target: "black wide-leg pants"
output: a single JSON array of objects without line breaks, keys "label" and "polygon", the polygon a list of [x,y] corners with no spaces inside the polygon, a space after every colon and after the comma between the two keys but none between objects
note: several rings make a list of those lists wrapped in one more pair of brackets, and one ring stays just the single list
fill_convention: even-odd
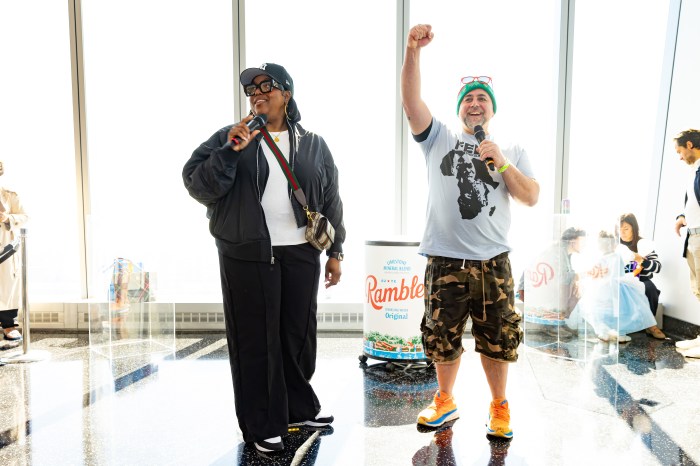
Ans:
[{"label": "black wide-leg pants", "polygon": [[12,309],[8,310],[0,310],[0,326],[4,329],[8,329],[12,328],[17,327],[18,309]]},{"label": "black wide-leg pants", "polygon": [[320,411],[320,403],[309,382],[315,371],[316,352],[317,298],[320,274],[320,252],[306,242],[300,245],[273,247],[274,264],[238,260],[219,254],[224,310],[230,362],[233,381],[236,414],[245,442],[252,442],[286,434],[290,423],[313,419]]}]

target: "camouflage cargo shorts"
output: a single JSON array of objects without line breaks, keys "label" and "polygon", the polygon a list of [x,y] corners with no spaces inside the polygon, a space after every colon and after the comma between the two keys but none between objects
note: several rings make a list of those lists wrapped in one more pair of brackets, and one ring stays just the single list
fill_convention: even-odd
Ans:
[{"label": "camouflage cargo shorts", "polygon": [[468,318],[472,317],[472,334],[475,340],[475,350],[491,359],[509,362],[518,361],[517,348],[521,342],[523,333],[520,327],[521,318],[514,308],[514,287],[508,253],[503,253],[493,258],[483,261],[466,260],[429,256],[425,276],[425,312],[421,324],[421,328],[425,354],[436,362],[449,362],[458,358],[463,351],[462,338]]}]

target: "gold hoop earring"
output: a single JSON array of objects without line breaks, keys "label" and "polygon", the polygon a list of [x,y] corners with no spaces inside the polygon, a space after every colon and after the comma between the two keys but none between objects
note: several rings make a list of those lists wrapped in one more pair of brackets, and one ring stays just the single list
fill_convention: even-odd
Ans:
[{"label": "gold hoop earring", "polygon": [[284,108],[286,118],[289,119],[289,116],[287,110],[288,104],[289,103],[285,102],[285,110]]}]

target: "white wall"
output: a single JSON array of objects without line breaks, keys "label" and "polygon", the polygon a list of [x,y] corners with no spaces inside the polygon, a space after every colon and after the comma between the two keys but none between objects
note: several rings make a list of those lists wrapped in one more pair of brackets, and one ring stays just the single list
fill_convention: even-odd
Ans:
[{"label": "white wall", "polygon": [[[700,29],[697,25],[697,20],[700,16],[700,2],[683,1],[681,8],[670,101],[660,181],[657,213],[655,225],[655,242],[663,267],[662,272],[655,281],[661,291],[660,300],[664,305],[664,314],[700,326],[700,304],[690,290],[688,266],[681,254],[686,230],[682,230],[682,237],[677,237],[673,228],[676,216],[683,211],[683,203],[686,187],[693,175],[690,167],[680,160],[674,149],[673,137],[679,132],[691,128],[700,129],[700,55],[696,47],[700,42]],[[629,144],[624,137],[620,137],[623,144]],[[639,195],[646,195],[641,187]]]}]

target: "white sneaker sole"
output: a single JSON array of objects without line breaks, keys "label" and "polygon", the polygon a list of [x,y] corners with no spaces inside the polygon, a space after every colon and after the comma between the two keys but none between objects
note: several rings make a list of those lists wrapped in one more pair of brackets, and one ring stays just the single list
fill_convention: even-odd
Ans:
[{"label": "white sneaker sole", "polygon": [[288,424],[289,427],[299,427],[303,426],[314,427],[324,427],[328,426],[332,424],[334,420],[323,422],[322,422],[315,420],[308,420],[310,421],[305,421],[301,422],[293,423]]},{"label": "white sneaker sole", "polygon": [[679,351],[684,357],[691,358],[700,358],[700,347],[693,347],[695,348],[685,349],[678,349],[678,353]]},{"label": "white sneaker sole", "polygon": [[700,338],[696,338],[695,340],[689,340],[676,342],[675,347],[681,350],[689,350],[698,347],[700,347]]},{"label": "white sneaker sole", "polygon": [[301,424],[304,425],[312,427],[324,427],[328,426],[333,422],[325,422],[307,421]]},{"label": "white sneaker sole", "polygon": [[259,443],[255,442],[254,441],[254,445],[257,450],[261,452],[267,453],[271,453],[281,451],[283,450],[283,448],[275,450],[273,449],[269,449],[262,446]]},{"label": "white sneaker sole", "polygon": [[459,419],[459,413],[456,407],[453,411],[441,417],[434,421],[430,422],[423,422],[417,421],[417,424],[428,427],[434,428],[439,427],[445,423],[454,420]]}]

